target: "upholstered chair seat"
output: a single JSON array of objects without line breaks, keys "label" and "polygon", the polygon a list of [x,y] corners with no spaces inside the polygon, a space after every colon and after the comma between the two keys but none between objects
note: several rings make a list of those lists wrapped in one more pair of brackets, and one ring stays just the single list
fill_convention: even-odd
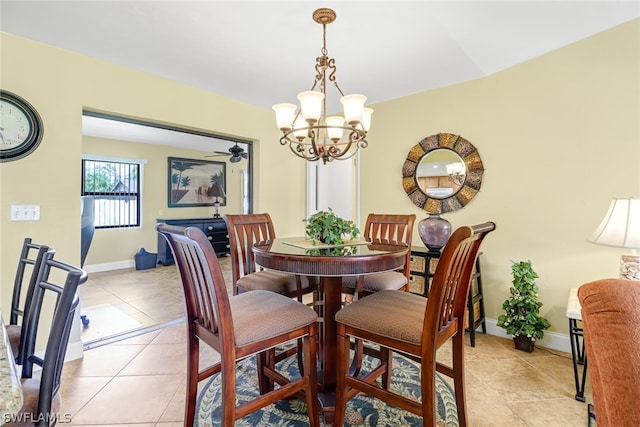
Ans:
[{"label": "upholstered chair seat", "polygon": [[248,346],[253,343],[260,342],[301,328],[317,320],[317,315],[314,310],[294,300],[273,292],[261,290],[250,292],[245,292],[229,298],[234,329],[235,343],[238,347]]},{"label": "upholstered chair seat", "polygon": [[[406,288],[408,281],[404,273],[393,271],[386,272],[367,275],[363,276],[363,290],[365,294],[373,293],[384,290],[397,290]],[[358,278],[354,276],[343,277],[343,288],[356,289],[358,282]]]},{"label": "upholstered chair seat", "polygon": [[368,296],[357,303],[348,305],[336,314],[336,321],[351,327],[374,332],[379,337],[389,338],[420,346],[422,341],[424,317],[428,299],[408,293],[389,290],[384,290]]},{"label": "upholstered chair seat", "polygon": [[[411,247],[413,227],[416,215],[376,214],[372,213],[368,215],[363,234],[364,239],[368,242]],[[407,252],[405,264],[401,271],[392,271],[360,276],[343,277],[342,292],[352,295],[354,301],[365,295],[384,290],[408,291],[410,265],[409,267],[410,252]]]},{"label": "upholstered chair seat", "polygon": [[21,331],[21,325],[5,325],[6,330],[6,334],[9,344],[14,357],[18,355],[20,345]]},{"label": "upholstered chair seat", "polygon": [[298,280],[295,275],[290,273],[281,272],[273,270],[260,270],[240,278],[236,282],[236,286],[243,291],[266,290],[278,293],[284,295],[295,295],[297,291],[297,281],[300,280],[300,290],[303,295],[314,291],[317,286],[317,278],[314,277],[300,276]]}]

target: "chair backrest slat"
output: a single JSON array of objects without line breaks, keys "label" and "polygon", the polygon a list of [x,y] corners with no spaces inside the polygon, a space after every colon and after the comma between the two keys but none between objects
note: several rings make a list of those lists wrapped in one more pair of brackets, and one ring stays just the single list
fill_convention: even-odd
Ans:
[{"label": "chair backrest slat", "polygon": [[436,268],[435,274],[430,287],[424,322],[424,329],[425,337],[433,337],[433,340],[422,340],[427,345],[433,345],[440,330],[447,327],[456,318],[458,322],[458,333],[463,332],[465,327],[463,322],[471,278],[478,253],[482,241],[487,234],[495,229],[495,223],[488,222],[470,227],[460,227],[452,234],[444,248]]},{"label": "chair backrest slat", "polygon": [[[189,336],[199,336],[198,331],[205,329],[210,333],[218,337],[218,343],[213,343],[208,335],[205,340],[218,351],[222,351],[222,347],[226,341],[232,346],[235,341],[228,294],[218,259],[205,234],[200,229],[191,227],[186,228],[159,223],[156,227],[157,231],[164,236],[172,250],[180,276],[184,292]],[[225,341],[219,338],[225,335]]]},{"label": "chair backrest slat", "polygon": [[[39,419],[53,419],[47,415],[51,412],[52,399],[59,389],[61,381],[61,374],[75,312],[79,304],[79,299],[77,295],[77,288],[87,280],[88,276],[81,268],[53,259],[54,251],[49,250],[44,255],[33,294],[33,298],[24,321],[25,336],[21,343],[20,353],[24,355],[22,366],[22,378],[31,378],[33,374],[33,364],[38,365],[42,367],[40,382],[38,406]],[[43,301],[52,293],[55,298],[55,308],[43,358],[36,354],[36,342],[41,318]],[[56,281],[64,275],[64,281]]]},{"label": "chair backrest slat", "polygon": [[[415,214],[408,215],[388,214],[369,214],[365,226],[363,233],[365,240],[375,243],[397,245],[407,245],[410,249],[412,242],[413,226],[416,218]],[[406,256],[405,265],[403,271],[408,280],[409,279],[410,269],[409,261],[410,259],[410,251],[408,251]]]},{"label": "chair backrest slat", "polygon": [[[29,309],[29,305],[32,297],[40,266],[45,253],[50,249],[49,246],[32,243],[32,238],[25,238],[23,244],[16,272],[13,289],[11,310],[9,322],[10,325],[18,325],[18,316],[25,316]],[[28,281],[27,290],[23,304],[21,304],[22,296],[22,287],[24,283],[26,269],[27,265],[31,267],[31,274]],[[32,251],[36,251],[35,256]]]},{"label": "chair backrest slat", "polygon": [[229,233],[230,247],[230,251],[232,258],[232,271],[234,294],[238,293],[235,284],[238,279],[255,272],[257,268],[252,248],[257,243],[268,243],[276,238],[275,231],[270,215],[266,213],[258,214],[225,215],[225,219]]}]

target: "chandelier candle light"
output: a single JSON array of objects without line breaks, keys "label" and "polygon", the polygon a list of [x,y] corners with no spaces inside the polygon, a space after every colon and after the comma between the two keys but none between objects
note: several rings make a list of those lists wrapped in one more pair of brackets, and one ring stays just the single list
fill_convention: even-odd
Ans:
[{"label": "chandelier candle light", "polygon": [[[372,109],[363,107],[367,97],[359,94],[344,95],[337,82],[335,75],[336,71],[335,60],[329,57],[326,47],[326,25],[331,23],[337,18],[333,9],[321,8],[313,12],[313,20],[323,26],[323,45],[320,56],[316,58],[316,74],[311,90],[299,93],[297,97],[300,102],[300,111],[295,104],[283,103],[277,104],[272,107],[275,112],[277,125],[283,133],[279,143],[288,146],[294,154],[309,161],[316,161],[320,159],[325,163],[334,159],[349,159],[361,148],[367,148],[366,136],[371,124]],[[344,110],[344,116],[334,116],[326,117],[327,98],[326,97],[327,83],[332,83],[341,95],[340,101]]]}]

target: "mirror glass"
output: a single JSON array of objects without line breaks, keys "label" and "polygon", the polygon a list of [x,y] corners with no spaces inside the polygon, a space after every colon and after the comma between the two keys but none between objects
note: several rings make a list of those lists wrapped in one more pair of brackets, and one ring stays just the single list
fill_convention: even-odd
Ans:
[{"label": "mirror glass", "polygon": [[432,151],[423,156],[418,165],[416,171],[416,177],[417,183],[421,190],[430,197],[439,199],[443,199],[451,196],[458,192],[464,183],[466,176],[466,167],[461,157],[452,150],[441,148]]},{"label": "mirror glass", "polygon": [[462,136],[449,133],[439,133],[425,138],[411,148],[403,165],[402,174],[402,182],[404,190],[412,202],[419,207],[432,214],[440,214],[455,211],[462,208],[471,201],[480,190],[484,170],[482,161],[476,147]]}]

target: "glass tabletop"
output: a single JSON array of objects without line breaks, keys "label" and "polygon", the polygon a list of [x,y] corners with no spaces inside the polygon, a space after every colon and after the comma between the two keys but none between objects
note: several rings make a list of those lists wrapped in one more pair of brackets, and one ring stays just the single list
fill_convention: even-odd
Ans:
[{"label": "glass tabletop", "polygon": [[361,240],[349,241],[342,245],[328,245],[318,242],[314,243],[304,237],[289,237],[287,238],[278,238],[267,244],[256,244],[255,249],[261,251],[266,251],[270,253],[276,254],[297,256],[334,257],[368,257],[396,252],[405,251],[409,248],[403,245],[393,245],[381,243],[372,243]]}]

